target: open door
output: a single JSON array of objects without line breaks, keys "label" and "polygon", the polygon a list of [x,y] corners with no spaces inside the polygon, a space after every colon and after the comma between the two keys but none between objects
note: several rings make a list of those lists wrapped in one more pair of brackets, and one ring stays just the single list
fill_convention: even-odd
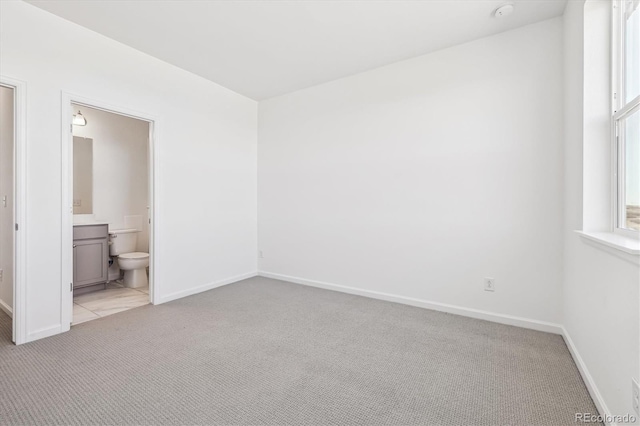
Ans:
[{"label": "open door", "polygon": [[[14,157],[15,135],[15,88],[8,86],[0,85],[0,309],[6,316],[0,320],[4,322],[13,317],[14,269],[14,234],[15,230],[14,209],[15,204],[14,189]],[[12,340],[15,340],[12,332]]]}]

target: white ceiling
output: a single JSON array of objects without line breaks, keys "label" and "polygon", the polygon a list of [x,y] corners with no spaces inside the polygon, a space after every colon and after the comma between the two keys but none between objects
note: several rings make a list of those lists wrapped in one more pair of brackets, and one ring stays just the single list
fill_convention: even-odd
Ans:
[{"label": "white ceiling", "polygon": [[514,14],[504,19],[493,18],[492,13],[504,0],[476,0],[368,1],[362,0],[260,1],[195,1],[189,0],[167,1],[145,0],[112,1],[96,0],[28,0],[29,3],[196,74],[256,100],[265,99],[503,31],[561,15],[567,0],[511,0],[515,5]]}]

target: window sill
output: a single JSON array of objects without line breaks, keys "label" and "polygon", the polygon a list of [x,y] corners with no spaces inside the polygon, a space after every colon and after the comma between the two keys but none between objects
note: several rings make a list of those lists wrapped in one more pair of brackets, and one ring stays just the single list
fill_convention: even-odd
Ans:
[{"label": "window sill", "polygon": [[596,247],[604,250],[633,263],[640,265],[640,240],[616,234],[612,232],[597,232],[575,231],[584,241]]}]

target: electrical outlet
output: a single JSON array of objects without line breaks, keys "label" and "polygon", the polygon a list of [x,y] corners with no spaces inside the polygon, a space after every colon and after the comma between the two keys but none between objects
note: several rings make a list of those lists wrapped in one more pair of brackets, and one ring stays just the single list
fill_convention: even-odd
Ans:
[{"label": "electrical outlet", "polygon": [[260,259],[264,258],[263,253],[263,251],[261,250],[259,250],[259,258],[262,258]]},{"label": "electrical outlet", "polygon": [[636,413],[640,415],[640,386],[636,380],[632,378],[632,405]]},{"label": "electrical outlet", "polygon": [[494,278],[488,277],[487,276],[484,280],[484,290],[487,291],[494,292],[495,290],[495,282]]},{"label": "electrical outlet", "polygon": [[4,281],[3,280],[3,271],[4,270],[0,269],[0,282]]}]

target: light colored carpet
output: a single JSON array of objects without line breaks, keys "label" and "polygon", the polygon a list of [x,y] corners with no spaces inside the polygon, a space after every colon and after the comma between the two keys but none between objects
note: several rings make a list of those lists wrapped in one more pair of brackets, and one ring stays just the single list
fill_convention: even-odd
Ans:
[{"label": "light colored carpet", "polygon": [[326,424],[407,425],[574,425],[575,412],[597,412],[565,345],[560,336],[502,325],[263,278],[253,278],[159,306],[149,305],[75,326],[70,332],[17,347],[10,344],[10,320],[3,314],[0,319],[0,425],[89,424],[263,424],[296,425]]}]

